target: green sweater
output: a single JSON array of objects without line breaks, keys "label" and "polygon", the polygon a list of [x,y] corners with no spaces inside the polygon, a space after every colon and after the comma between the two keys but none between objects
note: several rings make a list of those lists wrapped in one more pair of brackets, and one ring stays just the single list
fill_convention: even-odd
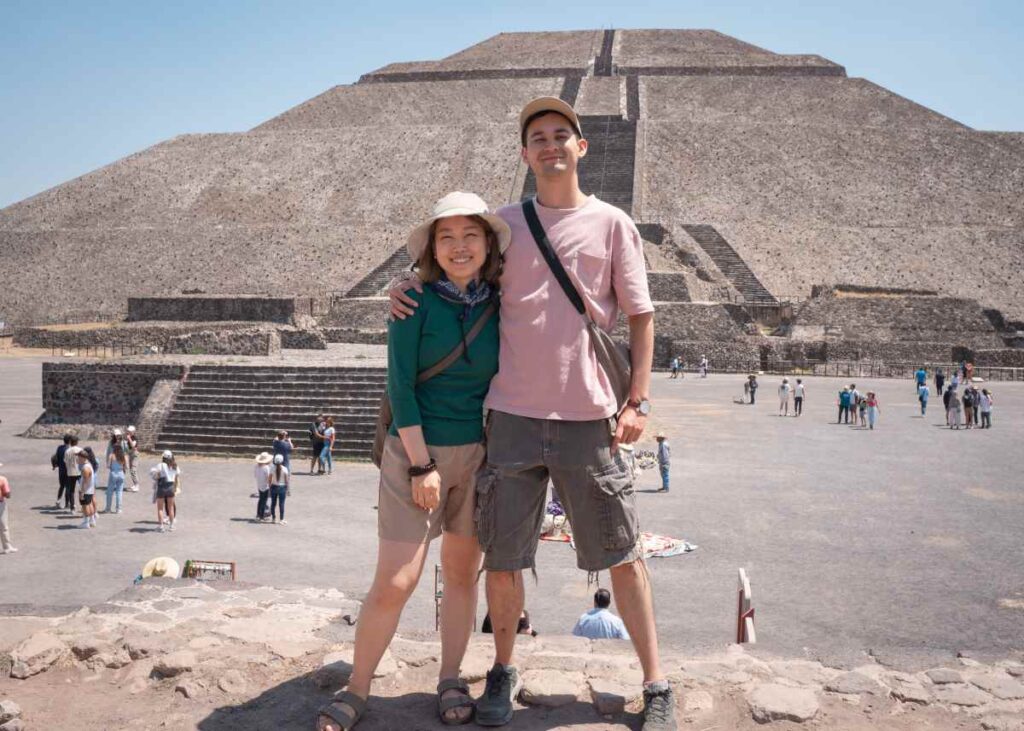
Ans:
[{"label": "green sweater", "polygon": [[426,444],[440,446],[450,446],[480,442],[483,437],[483,403],[491,380],[498,368],[499,339],[497,311],[468,348],[468,361],[464,355],[443,372],[421,384],[416,384],[417,374],[441,360],[452,351],[486,309],[486,304],[475,305],[465,323],[459,322],[464,306],[444,300],[425,285],[422,295],[412,290],[407,293],[420,303],[415,315],[389,323],[388,348],[388,391],[394,418],[390,434],[397,435],[397,428],[422,425]]}]

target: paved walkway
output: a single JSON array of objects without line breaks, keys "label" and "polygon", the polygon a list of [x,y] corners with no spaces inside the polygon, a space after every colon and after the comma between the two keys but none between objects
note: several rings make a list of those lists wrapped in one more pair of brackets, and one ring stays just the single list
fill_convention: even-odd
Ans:
[{"label": "paved walkway", "polygon": [[[736,568],[743,565],[752,577],[761,643],[780,652],[824,659],[833,664],[858,664],[868,651],[906,667],[929,666],[959,650],[1002,657],[1019,647],[1019,626],[1024,613],[1024,563],[1019,531],[1024,522],[1024,485],[1017,459],[1024,420],[1024,384],[994,384],[997,402],[992,431],[950,432],[937,409],[921,420],[910,381],[859,383],[880,393],[883,414],[874,432],[834,424],[838,379],[810,378],[804,417],[777,418],[776,377],[762,378],[761,401],[754,407],[736,404],[743,379],[727,375],[671,381],[659,375],[652,389],[657,418],[650,429],[665,428],[673,447],[673,491],[659,495],[656,470],[643,474],[637,489],[644,529],[690,540],[701,547],[694,554],[651,561],[661,634],[676,650],[695,653],[733,640]],[[288,527],[255,524],[250,462],[186,460],[180,527],[175,533],[160,534],[146,493],[126,494],[126,513],[100,517],[97,531],[74,530],[75,520],[52,510],[57,483],[47,461],[56,445],[17,437],[40,413],[39,359],[0,359],[0,460],[15,489],[10,526],[21,553],[0,557],[0,602],[65,605],[100,602],[127,585],[151,556],[238,560],[240,578],[266,584],[335,587],[358,596],[367,590],[375,559],[376,469],[366,464],[340,466],[333,478],[298,476],[288,506]],[[528,605],[539,632],[565,634],[593,595],[567,544],[541,543],[538,562],[539,585],[528,582]],[[432,572],[427,572],[402,621],[406,631],[433,627]]]}]

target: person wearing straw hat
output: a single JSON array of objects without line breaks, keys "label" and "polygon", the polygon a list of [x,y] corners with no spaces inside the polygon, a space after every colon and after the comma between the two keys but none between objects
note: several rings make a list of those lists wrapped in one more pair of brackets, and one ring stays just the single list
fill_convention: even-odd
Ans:
[{"label": "person wearing straw hat", "polygon": [[[641,236],[630,216],[615,206],[581,192],[578,173],[589,148],[573,106],[555,97],[542,97],[525,104],[519,115],[520,155],[536,179],[537,196],[499,209],[498,215],[510,225],[512,236],[501,277],[501,365],[488,394],[488,465],[478,482],[478,532],[485,551],[486,587],[495,635],[495,660],[475,715],[480,725],[503,725],[513,718],[513,700],[522,682],[513,663],[516,624],[525,600],[523,569],[533,569],[550,477],[572,522],[578,567],[588,571],[610,570],[615,599],[636,649],[644,677],[644,728],[648,731],[676,730],[674,695],[660,664],[651,583],[643,555],[632,477],[618,450],[619,443],[635,443],[643,433],[651,409],[649,390],[654,348],[653,304],[649,293]],[[620,309],[628,318],[631,367],[626,395],[616,391],[594,345],[603,342],[592,326],[611,332]],[[391,288],[392,314],[402,318],[414,312],[417,306],[405,290],[420,287],[413,279]]]},{"label": "person wearing straw hat", "polygon": [[177,578],[180,576],[180,566],[177,561],[169,557],[157,557],[147,562],[144,566],[141,575],[143,579],[154,577]]},{"label": "person wearing straw hat", "polygon": [[658,444],[657,451],[657,460],[662,483],[661,491],[665,492],[669,492],[670,459],[671,449],[664,433],[660,431],[656,434],[656,439]]},{"label": "person wearing straw hat", "polygon": [[139,456],[139,450],[138,439],[135,425],[129,425],[126,430],[124,437],[126,455],[128,459],[129,474],[131,478],[131,485],[125,489],[130,492],[139,492],[139,481],[137,469],[137,464]]},{"label": "person wearing straw hat", "polygon": [[[19,551],[13,544],[11,539],[7,506],[12,493],[9,481],[5,476],[0,475],[0,554],[7,554]],[[0,462],[0,468],[4,464]]]},{"label": "person wearing straw hat", "polygon": [[431,540],[442,535],[441,566],[445,588],[441,606],[441,658],[436,708],[443,724],[464,724],[472,718],[474,702],[459,670],[474,624],[481,553],[474,528],[477,471],[484,465],[483,402],[498,365],[497,281],[511,236],[509,226],[490,211],[479,195],[455,191],[436,201],[431,215],[409,233],[406,246],[426,285],[417,296],[418,317],[390,322],[388,337],[388,392],[393,418],[381,460],[378,520],[379,549],[375,579],[364,602],[356,628],[353,670],[347,688],[319,711],[317,729],[352,729],[364,712],[374,672],[394,634],[403,608],[419,581]]},{"label": "person wearing straw hat", "polygon": [[273,456],[269,453],[265,451],[259,454],[255,459],[254,475],[257,489],[257,500],[258,498],[256,518],[260,522],[265,522],[266,518],[268,500],[271,483],[271,470],[270,465],[273,460]]}]

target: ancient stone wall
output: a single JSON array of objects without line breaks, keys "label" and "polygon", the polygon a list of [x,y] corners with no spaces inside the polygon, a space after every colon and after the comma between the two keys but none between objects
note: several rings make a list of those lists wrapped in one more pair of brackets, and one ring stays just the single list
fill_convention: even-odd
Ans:
[{"label": "ancient stone wall", "polygon": [[[16,330],[13,344],[28,348],[65,348],[70,349],[101,346],[117,348],[142,348],[154,346],[162,351],[170,340],[200,329],[195,323],[161,323],[157,324],[136,324],[109,327],[77,329],[23,328]],[[221,332],[250,329],[254,326],[251,322],[219,322],[215,328]]]},{"label": "ancient stone wall", "polygon": [[1004,348],[1002,349],[983,349],[974,351],[974,362],[976,366],[1003,367],[1024,368],[1024,349],[1012,348]]},{"label": "ancient stone wall", "polygon": [[313,301],[307,297],[228,296],[183,295],[166,297],[160,296],[128,297],[128,321],[172,321],[176,322],[195,321],[253,321],[292,324],[297,315],[311,315],[313,311]]},{"label": "ancient stone wall", "polygon": [[168,339],[162,352],[174,354],[257,355],[273,355],[281,353],[282,337],[276,330],[255,329],[229,331],[211,330],[203,330],[175,336]]},{"label": "ancient stone wall", "polygon": [[161,379],[181,380],[186,372],[186,366],[173,364],[113,364],[89,362],[85,363],[63,363],[47,362],[42,365],[42,401],[47,421],[67,423],[99,423],[126,424],[135,421],[148,398],[155,383]]},{"label": "ancient stone wall", "polygon": [[293,329],[283,328],[278,331],[281,343],[281,348],[290,349],[317,350],[326,350],[328,341],[323,331],[318,328],[314,329]]}]

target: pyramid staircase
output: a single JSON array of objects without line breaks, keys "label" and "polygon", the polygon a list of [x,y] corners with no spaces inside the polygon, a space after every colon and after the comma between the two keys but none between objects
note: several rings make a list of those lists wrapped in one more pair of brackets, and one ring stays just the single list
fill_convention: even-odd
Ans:
[{"label": "pyramid staircase", "polygon": [[382,263],[361,280],[344,295],[348,298],[363,297],[373,297],[383,294],[386,287],[392,279],[401,273],[410,269],[412,261],[407,249],[404,245],[398,249]]},{"label": "pyramid staircase", "polygon": [[302,367],[216,366],[196,365],[191,368],[157,440],[156,449],[169,449],[177,453],[225,456],[251,456],[269,449],[278,429],[287,429],[296,446],[296,458],[300,461],[310,457],[307,429],[318,412],[333,417],[338,434],[333,453],[337,459],[368,459],[374,433],[379,401],[385,390],[387,369],[348,367]]},{"label": "pyramid staircase", "polygon": [[728,242],[713,226],[702,224],[683,224],[683,228],[708,254],[722,273],[733,285],[743,298],[744,302],[755,304],[773,304],[777,301],[758,279],[753,272]]}]

